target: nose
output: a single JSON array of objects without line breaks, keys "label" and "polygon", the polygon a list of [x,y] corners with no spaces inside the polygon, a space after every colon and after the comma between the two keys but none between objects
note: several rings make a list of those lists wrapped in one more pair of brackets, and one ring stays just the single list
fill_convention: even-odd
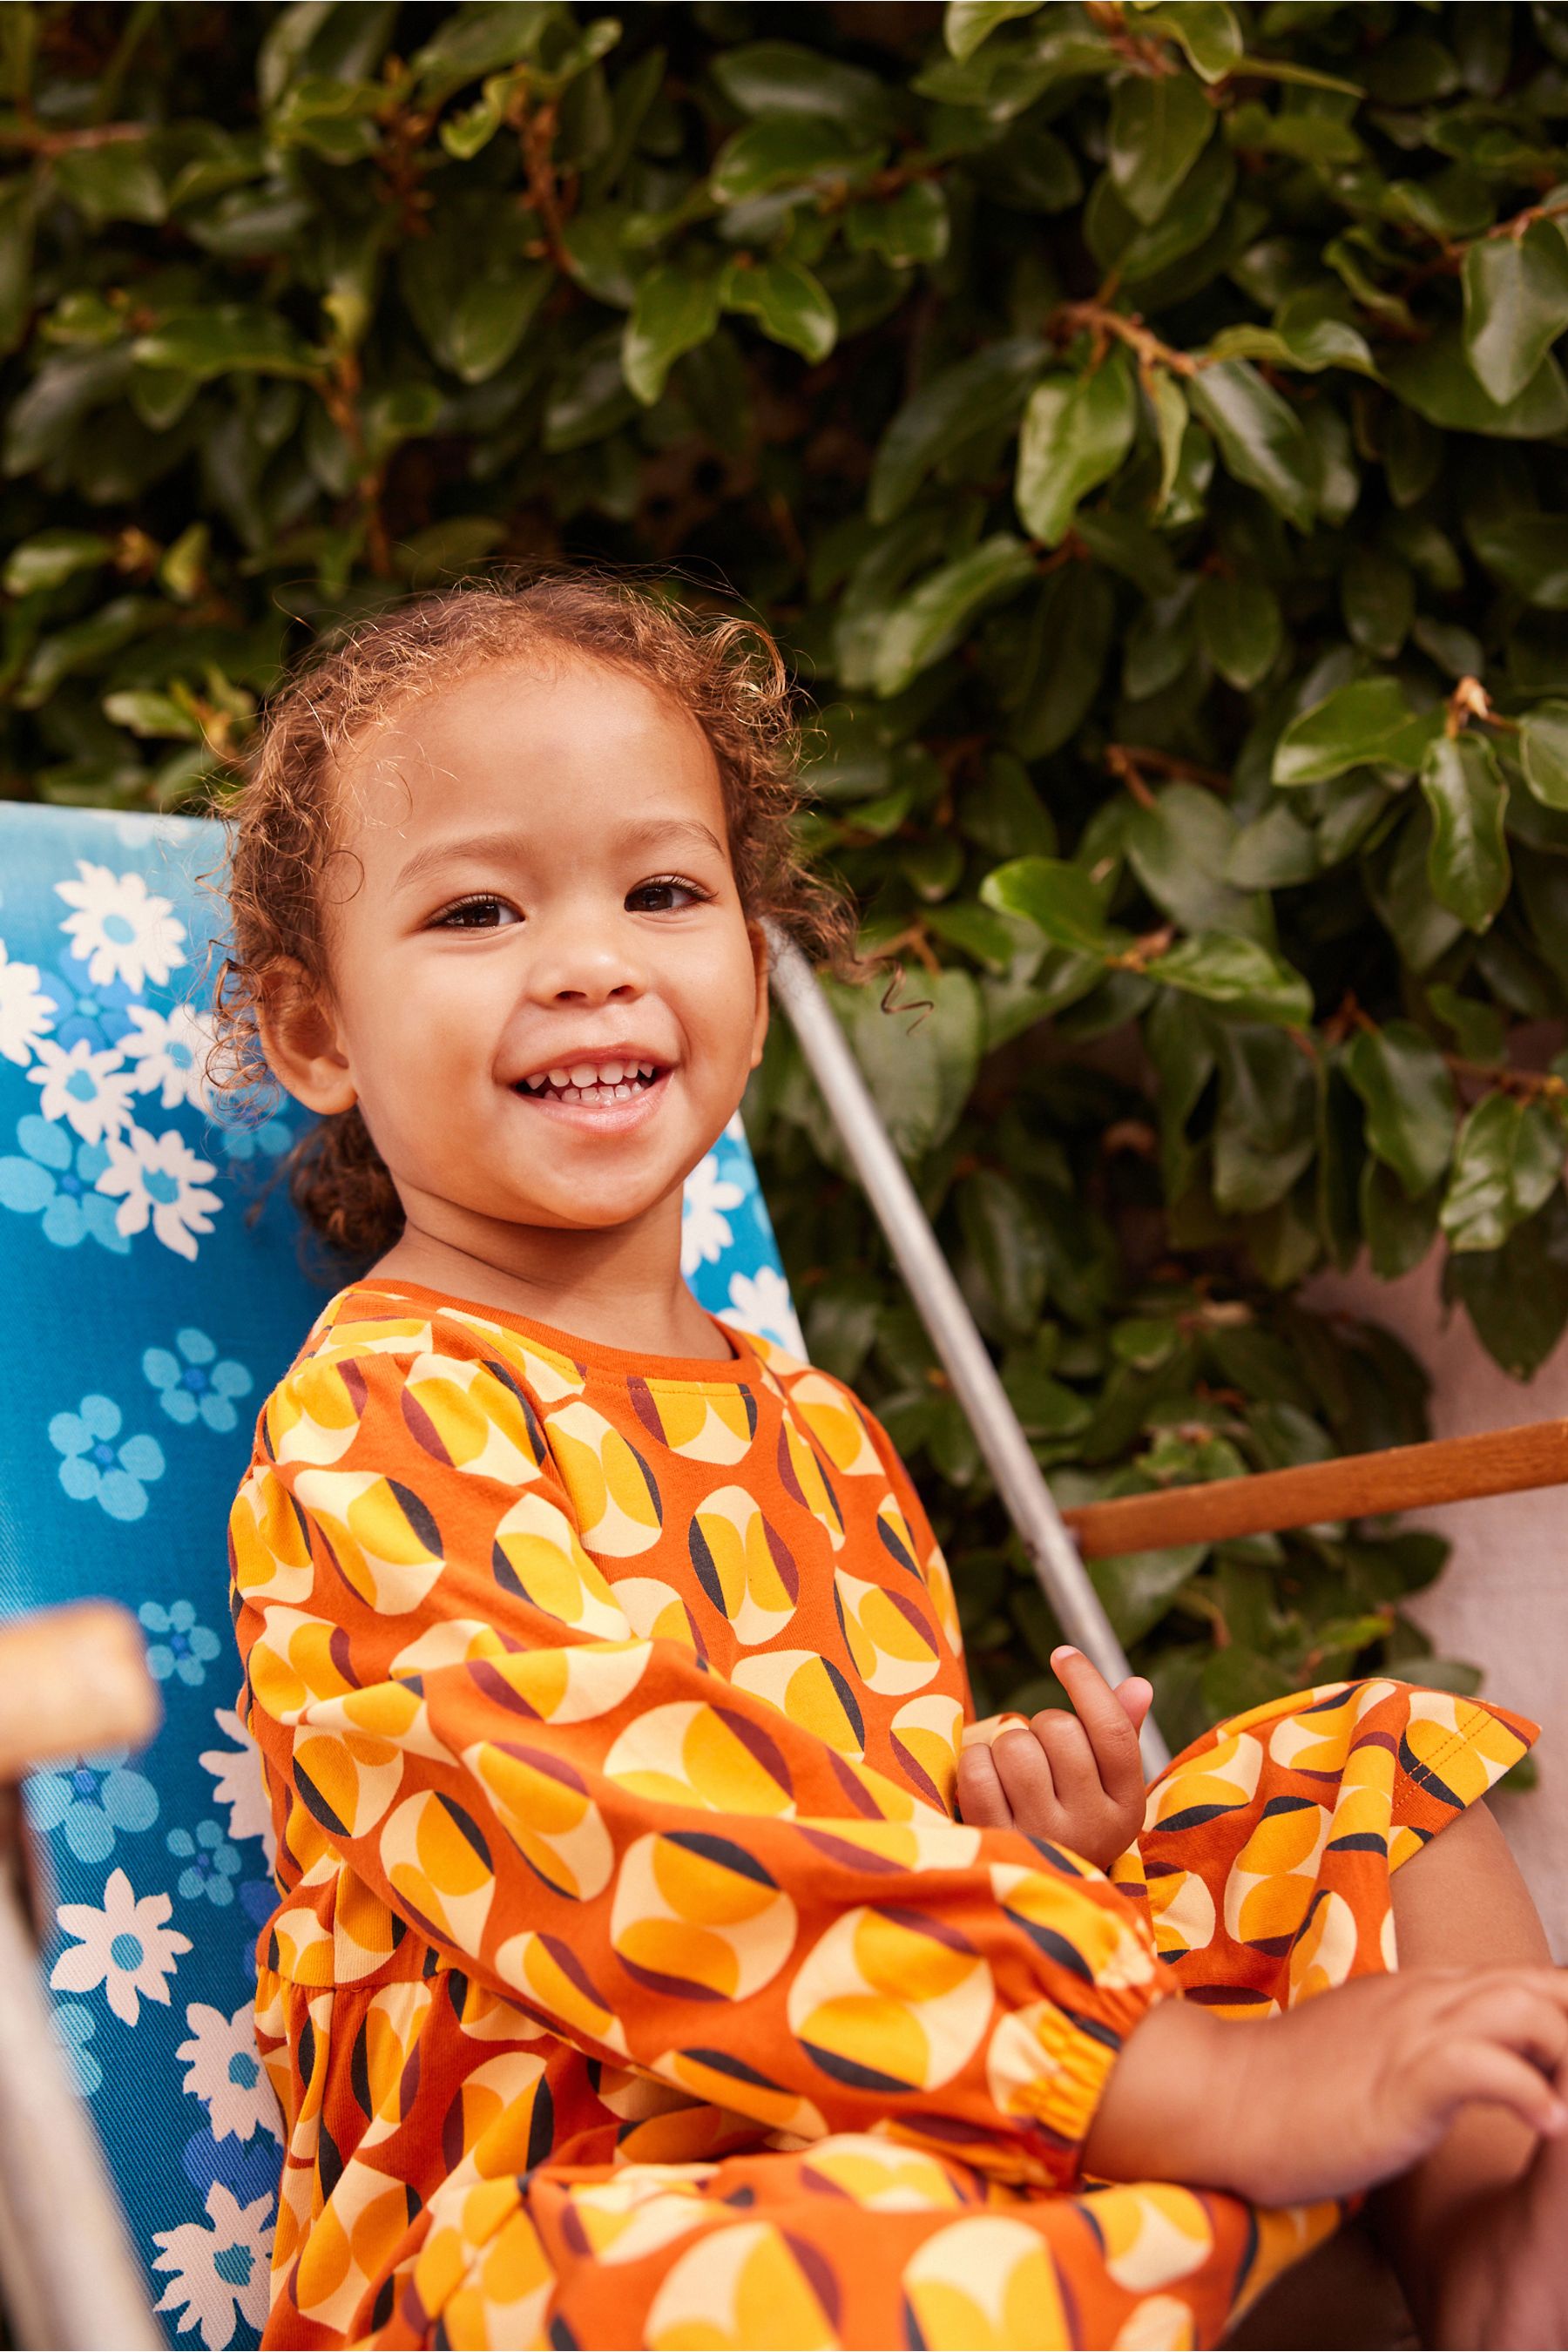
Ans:
[{"label": "nose", "polygon": [[596,926],[580,918],[552,926],[550,936],[539,943],[531,976],[531,992],[539,1003],[589,1008],[606,1003],[635,1002],[647,990],[647,974],[633,940],[618,937],[614,929]]}]

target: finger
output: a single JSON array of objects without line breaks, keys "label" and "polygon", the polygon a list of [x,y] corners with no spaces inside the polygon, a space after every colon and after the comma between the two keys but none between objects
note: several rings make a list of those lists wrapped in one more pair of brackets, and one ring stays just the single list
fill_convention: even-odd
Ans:
[{"label": "finger", "polygon": [[1491,1968],[1479,1970],[1428,1969],[1400,1972],[1408,1979],[1424,1978],[1430,1982],[1437,2013],[1446,2019],[1455,2019],[1475,2000],[1521,1988],[1568,2013],[1568,1969],[1543,1964],[1502,1969]]},{"label": "finger", "polygon": [[1057,1800],[1077,1817],[1106,1809],[1107,1800],[1087,1729],[1079,1719],[1060,1710],[1043,1710],[1032,1719],[1031,1728],[1045,1755]]},{"label": "finger", "polygon": [[1127,1804],[1142,1794],[1143,1784],[1141,1755],[1136,1733],[1118,1696],[1090,1661],[1076,1649],[1065,1645],[1053,1652],[1050,1662],[1087,1733],[1100,1783],[1106,1794],[1119,1804]]},{"label": "finger", "polygon": [[1134,1732],[1140,1732],[1152,1705],[1153,1685],[1145,1677],[1132,1676],[1117,1686],[1114,1694],[1122,1707]]},{"label": "finger", "polygon": [[1059,1801],[1048,1759],[1031,1728],[1005,1733],[994,1743],[990,1753],[1016,1822],[1026,1821],[1030,1833],[1052,1836],[1060,1815]]},{"label": "finger", "polygon": [[1568,2107],[1550,2080],[1527,2060],[1490,2041],[1464,2038],[1440,2044],[1425,2069],[1427,2084],[1439,2106],[1448,2112],[1468,2103],[1496,2104],[1510,2110],[1532,2130],[1553,2138],[1568,2125]]},{"label": "finger", "polygon": [[957,1772],[957,1790],[961,1819],[968,1825],[1004,1828],[1013,1826],[1012,1813],[996,1771],[990,1748],[983,1744],[964,1748],[960,1757]]},{"label": "finger", "polygon": [[1548,2074],[1554,2074],[1568,2053],[1568,2010],[1532,1986],[1518,1981],[1488,1989],[1478,1993],[1451,2014],[1451,2030],[1487,2036],[1507,2046]]}]

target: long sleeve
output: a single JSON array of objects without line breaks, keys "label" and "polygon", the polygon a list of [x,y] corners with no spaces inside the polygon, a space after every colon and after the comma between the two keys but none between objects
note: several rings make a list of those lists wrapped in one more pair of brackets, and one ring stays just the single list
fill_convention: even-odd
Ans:
[{"label": "long sleeve", "polygon": [[[966,1828],[714,1669],[667,1615],[641,1627],[584,1545],[555,1450],[581,1440],[474,1337],[455,1324],[425,1353],[323,1349],[301,1360],[268,1402],[255,1465],[230,1522],[248,1719],[284,1805],[280,1871],[303,1882],[337,1865],[456,1967],[591,2056],[636,2069],[800,2140],[874,2127],[944,2149],[1004,2178],[1059,2186],[1076,2177],[1080,2146],[1121,2043],[1160,1992],[1142,1915],[1101,1876],[1016,1832]],[[615,1516],[649,1507],[606,1454],[595,1548],[613,1553]],[[298,1972],[327,1978],[339,1917]]]}]

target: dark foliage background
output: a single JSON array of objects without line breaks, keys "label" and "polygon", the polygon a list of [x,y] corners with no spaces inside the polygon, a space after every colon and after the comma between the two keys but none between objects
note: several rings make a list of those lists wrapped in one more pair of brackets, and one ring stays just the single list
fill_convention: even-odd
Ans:
[{"label": "dark foliage background", "polygon": [[[1447,1286],[1500,1362],[1527,1378],[1568,1322],[1562,1021],[1568,982],[1568,389],[1552,349],[1568,320],[1568,13],[1559,5],[208,5],[0,8],[0,333],[5,398],[0,792],[123,806],[199,809],[229,790],[258,698],[310,637],[415,586],[542,554],[679,567],[698,594],[740,598],[778,629],[814,701],[812,845],[859,896],[866,944],[901,959],[921,1014],[844,997],[843,1015],[1063,1499],[1299,1461],[1421,1434],[1423,1378],[1385,1334],[1306,1313],[1297,1286],[1324,1263],[1394,1274],[1442,1249]],[[1040,1700],[1053,1631],[787,1041],[778,1034],[748,1114],[815,1355],[867,1391],[913,1462],[954,1559],[982,1704]],[[1434,1537],[1326,1526],[1295,1538],[1142,1555],[1095,1571],[1121,1633],[1155,1675],[1170,1735],[1291,1685],[1380,1663],[1468,1687],[1468,1668],[1431,1658],[1400,1606],[1442,1563]]]}]

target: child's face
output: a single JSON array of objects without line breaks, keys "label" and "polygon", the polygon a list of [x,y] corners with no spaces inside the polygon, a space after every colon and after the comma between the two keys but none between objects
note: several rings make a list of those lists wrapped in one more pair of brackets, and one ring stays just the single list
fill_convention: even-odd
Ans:
[{"label": "child's face", "polygon": [[314,1034],[267,1034],[280,1077],[317,1110],[358,1104],[412,1222],[503,1260],[506,1227],[619,1227],[661,1209],[679,1224],[679,1185],[734,1112],[766,1033],[765,949],[743,914],[730,862],[721,781],[707,739],[683,710],[633,675],[563,655],[536,667],[488,667],[404,709],[355,749],[341,783],[340,844],[323,879],[331,999]]}]

